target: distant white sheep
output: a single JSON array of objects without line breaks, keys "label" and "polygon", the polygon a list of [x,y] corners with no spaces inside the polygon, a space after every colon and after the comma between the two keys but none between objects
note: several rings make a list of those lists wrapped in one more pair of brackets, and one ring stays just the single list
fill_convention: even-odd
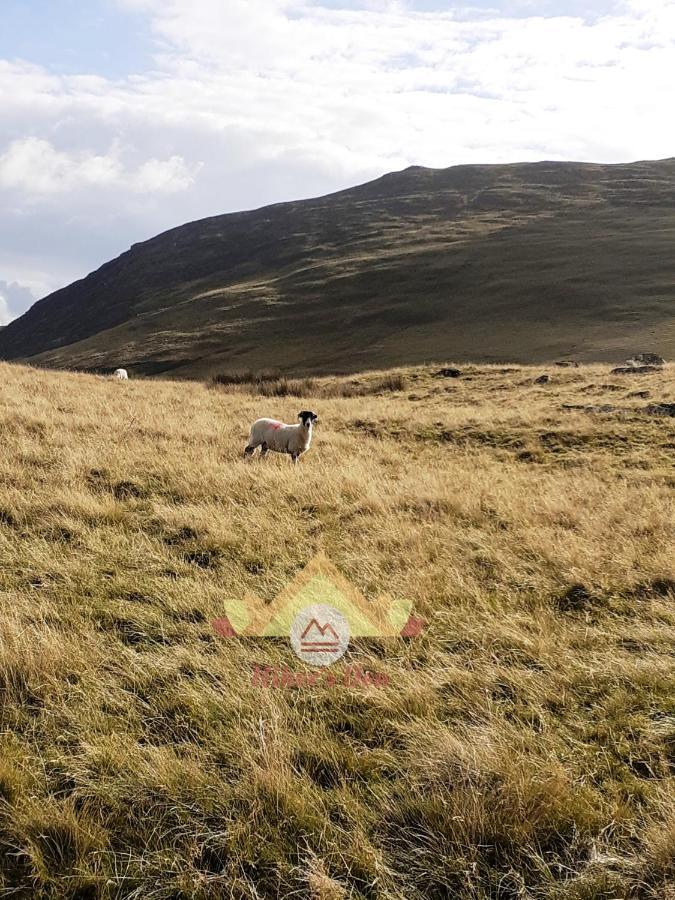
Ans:
[{"label": "distant white sheep", "polygon": [[129,376],[127,370],[122,368],[117,368],[113,374],[113,378],[120,380],[128,380]]},{"label": "distant white sheep", "polygon": [[267,418],[262,418],[256,421],[251,427],[248,443],[244,452],[246,457],[252,456],[257,447],[261,448],[261,457],[265,457],[270,450],[276,452],[289,454],[294,464],[309,448],[311,443],[313,426],[319,417],[313,412],[304,410],[298,414],[299,424],[291,425]]}]

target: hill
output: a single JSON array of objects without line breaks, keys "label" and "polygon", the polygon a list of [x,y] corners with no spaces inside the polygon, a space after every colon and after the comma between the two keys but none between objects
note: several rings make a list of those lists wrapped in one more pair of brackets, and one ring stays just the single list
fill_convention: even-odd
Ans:
[{"label": "hill", "polygon": [[460,166],[440,171],[415,167],[327,197],[212,218],[179,227],[138,245],[85,278],[44,299],[0,333],[0,358],[29,360],[41,365],[98,370],[124,365],[136,373],[200,377],[212,372],[275,368],[282,372],[345,372],[444,359],[536,362],[570,355],[581,360],[619,360],[638,350],[651,350],[671,359],[675,352],[674,294],[675,274],[675,159],[613,166],[554,162],[490,166]]},{"label": "hill", "polygon": [[[501,898],[662,900],[673,895],[675,730],[672,421],[648,414],[650,401],[675,402],[675,367],[642,376],[611,376],[606,365],[552,371],[549,385],[534,384],[540,369],[467,366],[461,379],[439,379],[427,367],[302,382],[300,397],[266,398],[246,384],[220,388],[158,380],[129,382],[1,364],[0,373],[0,746],[0,895],[18,897],[72,898],[406,900]],[[408,598],[428,626],[416,639],[353,640],[331,686],[273,688],[254,683],[255,665],[306,673],[286,639],[221,638],[209,623],[252,594],[270,602],[320,550],[365,597]],[[272,412],[290,420],[304,407],[320,415],[313,447],[297,469],[285,458],[241,459],[249,421]],[[377,685],[343,681],[353,666],[378,676]]]}]

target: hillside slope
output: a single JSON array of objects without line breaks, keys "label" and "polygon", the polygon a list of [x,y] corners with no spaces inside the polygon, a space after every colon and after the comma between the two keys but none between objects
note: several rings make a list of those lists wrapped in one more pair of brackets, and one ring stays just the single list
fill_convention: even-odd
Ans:
[{"label": "hillside slope", "polygon": [[653,350],[671,358],[675,353],[675,160],[609,166],[569,163],[463,166],[438,171],[415,167],[327,197],[211,218],[176,228],[129,250],[88,277],[45,298],[0,334],[0,359],[24,359],[51,366],[99,369],[124,364],[136,372],[199,376],[209,372],[274,367],[284,371],[348,371],[441,359],[541,361],[569,354],[583,360],[620,359],[637,350]]}]

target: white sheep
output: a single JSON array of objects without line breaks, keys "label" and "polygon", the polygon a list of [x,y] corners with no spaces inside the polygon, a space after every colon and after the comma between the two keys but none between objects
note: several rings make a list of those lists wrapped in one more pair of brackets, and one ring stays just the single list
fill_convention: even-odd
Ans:
[{"label": "white sheep", "polygon": [[298,414],[299,424],[291,425],[267,418],[261,418],[252,424],[248,441],[244,453],[246,457],[252,456],[257,447],[261,448],[261,457],[265,457],[270,450],[276,452],[291,454],[293,463],[297,463],[299,458],[309,449],[311,443],[313,426],[319,417],[313,412],[304,410]]},{"label": "white sheep", "polygon": [[127,370],[122,368],[117,368],[113,374],[113,378],[120,380],[128,380],[129,376]]}]

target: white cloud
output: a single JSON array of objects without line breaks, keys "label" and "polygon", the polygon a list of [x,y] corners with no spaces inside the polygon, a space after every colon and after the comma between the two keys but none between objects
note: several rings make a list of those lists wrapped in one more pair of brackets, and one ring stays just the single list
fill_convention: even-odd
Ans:
[{"label": "white cloud", "polygon": [[0,62],[0,241],[5,269],[10,256],[17,262],[11,276],[29,284],[29,271],[51,284],[46,272],[82,272],[134,242],[187,219],[335,190],[411,163],[440,166],[466,162],[496,162],[546,158],[615,161],[673,155],[675,125],[669,114],[675,58],[675,2],[671,0],[626,0],[617,11],[585,20],[579,16],[505,15],[463,8],[459,13],[413,9],[417,1],[345,0],[344,4],[298,0],[116,0],[146,16],[159,44],[155,70],[112,81],[90,72],[63,77],[24,62]]},{"label": "white cloud", "polygon": [[0,293],[0,326],[4,326],[8,324],[13,318],[9,310],[9,306],[7,301],[5,297]]},{"label": "white cloud", "polygon": [[34,302],[35,298],[30,289],[15,282],[10,283],[0,280],[0,326],[5,326],[16,317],[28,309]]},{"label": "white cloud", "polygon": [[577,17],[461,17],[448,12],[413,12],[400,3],[364,3],[361,9],[332,9],[301,0],[154,0],[146,4],[155,31],[166,43],[161,82],[145,78],[136,85],[152,114],[163,116],[162,105],[171,100],[174,121],[191,117],[217,132],[244,131],[259,138],[250,150],[262,159],[272,152],[315,155],[320,147],[328,166],[349,156],[348,170],[356,176],[387,168],[395,159],[433,165],[547,156],[616,160],[669,154],[675,131],[662,115],[671,95],[670,73],[675,59],[675,2],[630,0],[623,13],[589,22]]},{"label": "white cloud", "polygon": [[170,193],[188,188],[192,182],[198,166],[188,167],[181,157],[175,155],[166,160],[148,159],[136,171],[125,168],[115,147],[106,155],[93,154],[86,151],[68,153],[56,150],[47,140],[36,138],[14,140],[0,157],[0,188],[20,190],[25,196],[48,194],[64,194],[80,188],[124,188],[132,192],[165,192]]},{"label": "white cloud", "polygon": [[175,155],[166,160],[150,159],[143,164],[135,175],[133,182],[135,190],[142,192],[163,192],[170,193],[185,190],[192,184],[195,175],[202,164],[197,164],[191,170],[186,164],[182,157]]}]

